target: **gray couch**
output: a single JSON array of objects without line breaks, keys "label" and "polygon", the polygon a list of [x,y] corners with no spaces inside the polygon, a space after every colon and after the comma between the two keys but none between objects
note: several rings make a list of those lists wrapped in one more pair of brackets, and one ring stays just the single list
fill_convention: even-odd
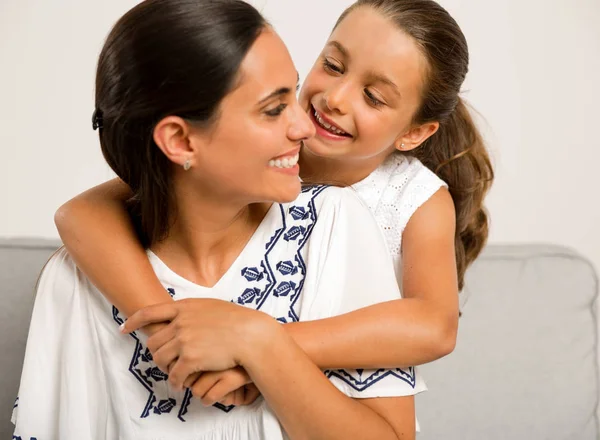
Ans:
[{"label": "gray couch", "polygon": [[[594,440],[599,438],[597,409],[599,397],[597,331],[594,303],[598,292],[597,278],[592,266],[578,255],[559,246],[490,246],[468,273],[466,287],[462,295],[462,312],[458,344],[453,355],[422,368],[430,390],[418,397],[418,415],[423,430],[418,439],[479,440]],[[12,438],[10,416],[18,386],[36,279],[45,261],[58,246],[55,242],[40,241],[0,240],[0,292],[3,304],[0,315],[0,439]]]}]

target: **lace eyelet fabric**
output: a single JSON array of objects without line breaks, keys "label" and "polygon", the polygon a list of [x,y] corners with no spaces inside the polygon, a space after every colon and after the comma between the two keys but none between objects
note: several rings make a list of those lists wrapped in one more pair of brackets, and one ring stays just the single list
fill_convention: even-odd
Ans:
[{"label": "lace eyelet fabric", "polygon": [[380,227],[389,250],[396,261],[401,257],[402,236],[404,230],[410,219],[417,209],[442,187],[447,187],[446,183],[417,159],[397,154],[393,154],[372,173],[365,179],[352,186],[357,193],[373,213]]}]

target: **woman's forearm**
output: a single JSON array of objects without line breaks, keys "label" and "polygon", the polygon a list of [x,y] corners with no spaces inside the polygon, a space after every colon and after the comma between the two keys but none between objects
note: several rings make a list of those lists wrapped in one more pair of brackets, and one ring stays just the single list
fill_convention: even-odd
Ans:
[{"label": "woman's forearm", "polygon": [[408,298],[378,304],[346,314],[320,320],[299,322],[283,325],[286,330],[316,365],[323,369],[338,368],[378,368],[419,365],[433,361],[446,355],[454,349],[457,330],[457,317],[442,310],[438,310],[424,299]]},{"label": "woman's forearm", "polygon": [[124,183],[115,179],[92,189],[76,197],[59,208],[55,216],[55,222],[63,243],[78,266],[109,301],[127,316],[146,306],[169,301],[171,297],[158,280],[154,272],[146,254],[137,237],[124,203],[130,195],[129,189]]},{"label": "woman's forearm", "polygon": [[[262,331],[248,350],[249,354],[242,360],[242,364],[274,412],[289,436],[293,440],[315,439],[324,440],[330,439],[393,440],[414,438],[414,411],[393,411],[396,423],[406,420],[403,428],[396,431],[390,422],[368,406],[341,393],[310,360],[303,351],[286,332],[279,329],[275,331]],[[265,339],[265,332],[270,336]]]}]

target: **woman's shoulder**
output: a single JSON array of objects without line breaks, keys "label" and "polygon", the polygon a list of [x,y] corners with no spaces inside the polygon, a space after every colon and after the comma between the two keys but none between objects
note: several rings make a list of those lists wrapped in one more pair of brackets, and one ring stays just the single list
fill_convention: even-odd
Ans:
[{"label": "woman's shoulder", "polygon": [[49,259],[41,270],[36,287],[37,295],[58,290],[63,294],[67,292],[74,292],[82,289],[86,291],[96,290],[95,288],[86,276],[79,268],[65,247],[63,246],[56,251]]},{"label": "woman's shoulder", "polygon": [[377,229],[374,217],[371,212],[358,196],[352,188],[321,185],[305,185],[297,199],[290,203],[280,205],[282,219],[280,224],[284,233],[284,241],[294,241],[304,236],[303,240],[316,235],[323,238],[334,233],[342,234],[346,230],[355,231],[358,227],[365,229],[371,225]]},{"label": "woman's shoulder", "polygon": [[68,279],[75,279],[79,274],[79,270],[66,248],[62,246],[50,257],[42,269],[39,281],[40,283],[44,278],[65,277]]}]

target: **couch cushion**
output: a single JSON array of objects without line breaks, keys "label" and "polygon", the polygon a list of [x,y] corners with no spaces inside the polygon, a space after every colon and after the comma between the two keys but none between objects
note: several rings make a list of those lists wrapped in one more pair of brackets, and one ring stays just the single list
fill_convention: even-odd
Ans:
[{"label": "couch cushion", "polygon": [[418,412],[422,431],[421,440],[445,439],[456,440],[539,440],[595,440],[599,438],[597,416],[598,394],[597,333],[594,304],[598,291],[598,283],[592,265],[573,252],[559,246],[490,246],[467,274],[457,346],[454,352],[443,360],[421,367],[430,390],[418,397]]},{"label": "couch cushion", "polygon": [[61,243],[55,241],[39,240],[0,240],[0,296],[2,303],[0,310],[0,365],[0,438],[5,439],[12,438],[13,427],[10,421],[13,405],[18,390],[27,336],[34,298],[34,288],[39,274],[46,261]]}]

